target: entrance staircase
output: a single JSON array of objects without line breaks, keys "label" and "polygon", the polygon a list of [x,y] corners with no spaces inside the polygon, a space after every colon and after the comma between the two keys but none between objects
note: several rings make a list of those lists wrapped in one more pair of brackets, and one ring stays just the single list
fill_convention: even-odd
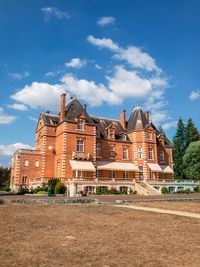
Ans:
[{"label": "entrance staircase", "polygon": [[146,182],[144,181],[139,181],[141,182],[136,182],[135,184],[135,188],[139,195],[159,195],[162,194],[158,191],[152,186]]}]

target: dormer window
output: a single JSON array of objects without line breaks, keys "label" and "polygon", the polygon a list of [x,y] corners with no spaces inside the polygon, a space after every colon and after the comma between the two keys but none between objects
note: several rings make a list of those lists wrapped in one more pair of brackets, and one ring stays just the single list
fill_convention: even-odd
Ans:
[{"label": "dormer window", "polygon": [[115,137],[115,130],[114,129],[110,129],[110,139],[114,139]]},{"label": "dormer window", "polygon": [[127,135],[126,134],[122,134],[122,140],[127,141]]},{"label": "dormer window", "polygon": [[148,131],[148,139],[151,140],[153,139],[153,135],[151,131]]},{"label": "dormer window", "polygon": [[84,130],[84,126],[83,121],[82,119],[78,119],[77,122],[77,130]]},{"label": "dormer window", "polygon": [[100,131],[98,129],[96,132],[96,137],[99,138],[100,138]]}]

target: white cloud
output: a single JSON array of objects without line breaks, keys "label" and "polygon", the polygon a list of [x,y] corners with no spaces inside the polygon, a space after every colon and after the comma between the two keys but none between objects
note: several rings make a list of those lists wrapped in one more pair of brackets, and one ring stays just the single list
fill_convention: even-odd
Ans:
[{"label": "white cloud", "polygon": [[121,98],[126,99],[124,98],[134,97],[139,98],[147,96],[151,91],[152,89],[152,85],[150,81],[150,80],[140,77],[137,72],[133,71],[127,71],[124,67],[120,66],[116,66],[115,71],[115,73],[113,77],[108,77],[109,85],[110,90],[116,95]]},{"label": "white cloud", "polygon": [[79,59],[81,58],[72,58],[69,62],[65,63],[66,68],[67,67],[76,68],[81,68],[86,65],[86,61],[84,60]]},{"label": "white cloud", "polygon": [[8,73],[8,77],[9,75],[12,79],[21,80],[28,77],[29,75],[30,77],[30,73],[26,71],[22,73]]},{"label": "white cloud", "polygon": [[53,85],[46,83],[33,82],[31,85],[26,85],[25,87],[18,91],[13,95],[11,95],[11,98],[19,102],[29,106],[32,108],[40,108],[54,110],[58,110],[60,98],[60,95],[65,91],[62,85],[56,85],[58,84]]},{"label": "white cloud", "polygon": [[103,69],[100,65],[96,64],[95,63],[95,67],[98,71],[99,70]]},{"label": "white cloud", "polygon": [[14,104],[6,106],[9,108],[16,110],[22,111],[26,111],[28,109],[27,106],[26,106],[23,104],[14,103]]},{"label": "white cloud", "polygon": [[191,101],[194,101],[200,98],[200,91],[198,90],[194,91],[192,91],[189,97]]},{"label": "white cloud", "polygon": [[140,48],[134,46],[130,46],[127,48],[121,48],[118,44],[114,43],[111,39],[107,38],[95,38],[95,37],[91,35],[87,37],[88,42],[100,48],[107,48],[114,52],[115,52],[113,58],[120,60],[125,60],[130,66],[148,71],[152,71],[161,72],[161,69],[156,65],[155,61],[148,53],[144,52],[142,52]]},{"label": "white cloud", "polygon": [[87,37],[88,42],[94,45],[99,47],[100,48],[107,48],[113,51],[115,51],[119,49],[118,45],[114,43],[111,39],[107,38],[101,38],[103,39],[96,38],[93,36],[91,35]]},{"label": "white cloud", "polygon": [[101,84],[97,84],[93,81],[90,81],[83,79],[78,80],[77,78],[70,74],[66,74],[61,80],[65,85],[67,89],[67,91],[73,94],[90,103],[91,105],[96,106],[100,105],[104,102],[106,102],[112,104],[117,104],[121,102],[121,101],[117,95],[107,89],[105,85]]},{"label": "white cloud", "polygon": [[8,115],[4,112],[3,108],[0,107],[0,124],[8,124],[12,122],[16,119],[16,116]]},{"label": "white cloud", "polygon": [[34,117],[30,116],[28,116],[28,119],[32,120],[30,121],[38,122],[38,119]]},{"label": "white cloud", "polygon": [[97,22],[97,24],[101,26],[105,26],[111,24],[113,24],[115,22],[115,18],[111,16],[104,16],[100,18]]},{"label": "white cloud", "polygon": [[0,155],[7,156],[12,156],[14,152],[18,149],[33,149],[30,145],[21,143],[16,143],[7,145],[0,144]]},{"label": "white cloud", "polygon": [[53,77],[57,74],[54,72],[48,72],[44,74],[46,75],[45,76],[49,77]]},{"label": "white cloud", "polygon": [[64,12],[59,9],[60,8],[52,7],[43,7],[45,8],[41,8],[41,10],[44,14],[44,18],[47,23],[51,18],[55,17],[53,18],[62,19],[69,19],[71,17],[69,13],[66,11]]},{"label": "white cloud", "polygon": [[165,123],[162,125],[162,127],[165,131],[166,130],[170,129],[171,128],[175,128],[177,125],[177,121],[173,121]]}]

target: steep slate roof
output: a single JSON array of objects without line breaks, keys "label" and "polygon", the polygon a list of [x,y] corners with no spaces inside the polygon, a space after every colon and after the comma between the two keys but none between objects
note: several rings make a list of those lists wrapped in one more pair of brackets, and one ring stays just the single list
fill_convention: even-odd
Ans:
[{"label": "steep slate roof", "polygon": [[[94,116],[91,116],[91,118],[94,122],[96,124],[97,128],[100,132],[102,137],[106,138],[108,137],[107,134],[107,128],[108,130],[109,126],[114,125],[115,131],[115,139],[118,140],[123,140],[123,136],[122,136],[126,131],[122,126],[120,122],[120,121],[107,118],[98,117]],[[127,141],[129,141],[128,139]]]},{"label": "steep slate roof", "polygon": [[86,122],[91,123],[89,124],[94,124],[83,105],[82,106],[78,100],[79,99],[74,98],[73,99],[69,101],[65,108],[65,120],[74,121],[76,117],[82,114],[84,114],[86,118]]},{"label": "steep slate roof", "polygon": [[44,113],[40,114],[42,115],[44,122],[45,125],[53,125],[51,126],[55,125],[58,125],[59,123],[59,116],[50,114],[48,113]]},{"label": "steep slate roof", "polygon": [[149,123],[141,108],[140,107],[136,107],[132,112],[128,121],[127,128],[127,132],[131,131],[144,130]]}]

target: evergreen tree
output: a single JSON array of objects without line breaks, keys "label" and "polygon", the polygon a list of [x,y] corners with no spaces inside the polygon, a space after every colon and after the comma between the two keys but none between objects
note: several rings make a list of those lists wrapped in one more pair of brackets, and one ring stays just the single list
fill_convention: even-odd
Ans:
[{"label": "evergreen tree", "polygon": [[183,161],[185,176],[186,174],[187,179],[200,180],[200,141],[196,141],[198,142],[191,142],[185,152],[185,154],[183,157]]},{"label": "evergreen tree", "polygon": [[186,147],[186,129],[184,124],[181,118],[178,121],[177,127],[176,134],[173,139],[173,152],[174,170],[174,174],[175,178],[182,179],[184,179],[185,178],[184,169],[182,161]]},{"label": "evergreen tree", "polygon": [[191,142],[199,141],[200,140],[200,136],[198,131],[193,122],[191,118],[190,117],[187,123],[186,130],[186,146],[188,147]]}]

